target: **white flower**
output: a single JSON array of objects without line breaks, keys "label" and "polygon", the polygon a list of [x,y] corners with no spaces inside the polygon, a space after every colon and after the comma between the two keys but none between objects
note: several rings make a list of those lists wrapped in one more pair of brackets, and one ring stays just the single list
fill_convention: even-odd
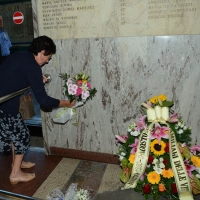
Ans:
[{"label": "white flower", "polygon": [[133,136],[137,136],[141,133],[138,131],[133,131],[135,132],[131,131],[130,134]]},{"label": "white flower", "polygon": [[123,152],[121,152],[121,155],[123,156],[127,155]]},{"label": "white flower", "polygon": [[154,164],[158,163],[158,159],[154,158],[153,163]]},{"label": "white flower", "polygon": [[182,134],[183,132],[183,130],[181,128],[179,131],[178,129],[178,134]]},{"label": "white flower", "polygon": [[158,174],[161,174],[163,170],[164,169],[162,169],[155,165],[153,168]]},{"label": "white flower", "polygon": [[184,125],[183,130],[186,130],[188,128],[185,126]]},{"label": "white flower", "polygon": [[125,158],[124,157],[120,155],[119,158],[120,162],[121,161]]},{"label": "white flower", "polygon": [[199,180],[200,178],[200,174],[196,174],[196,176]]},{"label": "white flower", "polygon": [[200,168],[196,168],[195,170],[200,174]]},{"label": "white flower", "polygon": [[79,189],[76,193],[77,197],[78,195],[78,200],[89,200],[90,199],[89,192],[88,191],[83,189]]},{"label": "white flower", "polygon": [[131,132],[133,130],[129,128],[128,131],[129,132]]},{"label": "white flower", "polygon": [[161,162],[159,166],[159,167],[163,169],[164,167],[165,169],[165,165]]}]

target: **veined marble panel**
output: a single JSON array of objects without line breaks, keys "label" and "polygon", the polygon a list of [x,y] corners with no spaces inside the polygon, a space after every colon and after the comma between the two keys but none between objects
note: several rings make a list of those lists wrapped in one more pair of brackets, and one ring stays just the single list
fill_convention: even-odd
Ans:
[{"label": "veined marble panel", "polygon": [[91,76],[92,80],[92,86],[96,88],[98,92],[95,97],[77,110],[78,126],[74,126],[72,120],[63,125],[59,125],[52,122],[50,114],[46,113],[43,118],[43,127],[46,140],[49,146],[69,148],[97,152],[113,153],[117,152],[117,148],[115,144],[115,134],[125,134],[128,125],[139,118],[140,114],[140,107],[141,103],[153,96],[163,93],[171,100],[175,102],[174,109],[181,114],[187,125],[192,127],[192,135],[193,143],[200,143],[200,138],[199,134],[200,125],[199,121],[200,115],[199,98],[200,100],[200,69],[199,65],[200,55],[200,35],[185,35],[180,36],[165,36],[131,37],[105,38],[56,40],[57,52],[53,57],[52,62],[44,67],[43,71],[52,75],[53,79],[51,83],[45,87],[50,95],[58,98],[62,98],[62,88],[63,82],[59,77],[59,73],[65,73],[76,74],[82,70]]}]

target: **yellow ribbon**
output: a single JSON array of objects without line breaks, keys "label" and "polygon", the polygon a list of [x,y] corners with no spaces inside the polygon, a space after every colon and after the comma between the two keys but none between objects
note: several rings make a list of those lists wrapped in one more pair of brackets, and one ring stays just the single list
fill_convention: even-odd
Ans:
[{"label": "yellow ribbon", "polygon": [[[158,123],[166,124],[169,128],[169,126],[166,121],[169,121],[169,108],[167,107],[163,107],[157,106],[154,108],[148,107],[150,106],[144,105],[147,109],[147,117],[149,122],[152,122],[147,128],[143,130],[140,136],[138,145],[136,153],[135,161],[133,166],[131,176],[129,180],[121,190],[125,189],[134,188],[137,186],[137,183],[145,171],[149,155],[150,145],[150,139],[151,132],[155,123],[160,122]],[[174,174],[175,181],[177,186],[179,197],[182,200],[193,200],[193,197],[190,182],[184,163],[180,152],[178,146],[174,132],[170,129],[169,135],[170,153],[170,159],[172,167]]]}]

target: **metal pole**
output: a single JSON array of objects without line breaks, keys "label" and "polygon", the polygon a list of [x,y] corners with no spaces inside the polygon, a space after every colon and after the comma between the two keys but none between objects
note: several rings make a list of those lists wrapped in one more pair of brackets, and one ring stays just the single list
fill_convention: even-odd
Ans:
[{"label": "metal pole", "polygon": [[18,95],[23,93],[24,92],[28,89],[30,89],[30,85],[29,87],[27,87],[16,92],[11,93],[7,95],[0,97],[0,103],[2,103],[16,96],[18,96]]},{"label": "metal pole", "polygon": [[[4,96],[0,97],[0,103],[2,103],[18,95],[23,93],[24,92],[28,89],[30,89],[30,85],[29,87],[27,87],[18,91],[12,93]],[[49,74],[45,74],[43,75],[47,78],[47,82],[45,83],[47,83],[51,82],[52,78]]]}]

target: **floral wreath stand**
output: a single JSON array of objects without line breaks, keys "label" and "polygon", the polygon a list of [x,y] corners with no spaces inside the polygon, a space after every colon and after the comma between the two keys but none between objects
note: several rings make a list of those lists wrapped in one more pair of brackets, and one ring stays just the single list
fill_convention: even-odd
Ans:
[{"label": "floral wreath stand", "polygon": [[190,138],[191,128],[186,126],[181,117],[177,117],[179,115],[169,108],[173,105],[173,102],[167,101],[167,97],[161,93],[159,96],[155,96],[148,101],[142,104],[142,108],[147,108],[142,110],[146,114],[140,116],[139,121],[135,122],[128,126],[128,132],[124,135],[116,135],[116,143],[120,144],[117,155],[118,154],[122,171],[120,177],[121,181],[125,184],[122,190],[133,188],[136,192],[141,193],[146,200],[152,196],[154,200],[158,200],[161,196],[170,199],[192,200],[194,195],[200,194],[200,145],[190,145],[191,137]]}]

